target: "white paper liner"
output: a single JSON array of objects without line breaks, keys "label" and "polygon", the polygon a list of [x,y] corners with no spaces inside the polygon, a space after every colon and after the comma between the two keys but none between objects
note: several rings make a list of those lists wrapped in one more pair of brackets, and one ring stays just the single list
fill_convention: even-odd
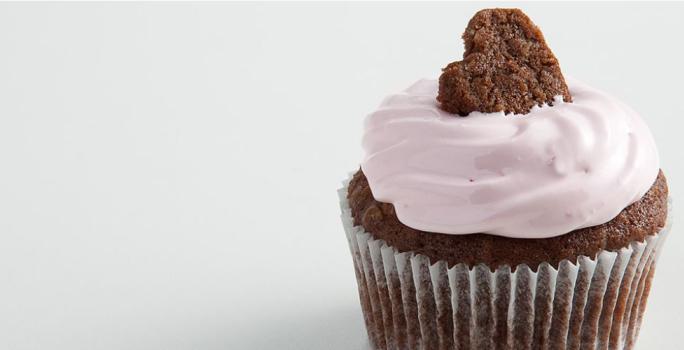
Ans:
[{"label": "white paper liner", "polygon": [[644,242],[635,242],[616,252],[603,251],[594,259],[582,255],[575,263],[564,259],[557,269],[544,262],[534,271],[524,264],[512,269],[508,266],[499,267],[493,272],[483,264],[470,268],[462,263],[449,268],[445,260],[431,264],[426,256],[409,252],[401,253],[381,240],[374,239],[359,226],[354,225],[347,199],[347,181],[339,192],[343,223],[354,263],[361,304],[371,346],[376,349],[475,349],[597,349],[631,349],[637,337],[661,246],[669,231],[670,223],[656,235],[648,236]]}]

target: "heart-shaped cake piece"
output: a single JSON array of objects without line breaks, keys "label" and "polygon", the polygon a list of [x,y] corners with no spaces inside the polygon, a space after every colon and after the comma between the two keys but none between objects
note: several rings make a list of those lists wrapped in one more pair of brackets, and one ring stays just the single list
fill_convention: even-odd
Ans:
[{"label": "heart-shaped cake piece", "polygon": [[444,68],[439,80],[439,93],[437,98],[443,110],[466,117],[470,112],[477,111],[486,113],[503,111],[507,114],[527,114],[535,105],[552,104],[555,96],[562,96],[565,102],[571,102],[572,98],[560,69],[558,61],[546,43],[542,33],[536,25],[519,9],[485,9],[476,13],[469,23],[463,35],[465,50],[462,61],[452,62]]}]

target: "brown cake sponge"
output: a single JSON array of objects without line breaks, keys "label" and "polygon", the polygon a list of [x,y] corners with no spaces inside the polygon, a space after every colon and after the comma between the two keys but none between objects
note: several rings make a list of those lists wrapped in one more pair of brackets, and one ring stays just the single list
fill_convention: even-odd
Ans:
[{"label": "brown cake sponge", "polygon": [[542,239],[520,239],[503,237],[479,233],[464,235],[455,235],[427,232],[414,229],[405,225],[398,220],[393,205],[376,201],[373,196],[365,175],[360,169],[353,177],[348,188],[348,199],[355,225],[360,225],[376,239],[381,239],[401,252],[410,251],[422,254],[430,258],[433,263],[440,260],[448,261],[449,267],[462,262],[472,266],[483,263],[492,268],[504,265],[514,266],[525,263],[535,270],[540,263],[547,262],[556,268],[563,259],[574,261],[582,255],[594,258],[601,250],[615,251],[627,246],[632,241],[642,241],[646,236],[656,234],[666,224],[668,189],[666,179],[661,170],[653,185],[641,199],[621,211],[619,215],[610,221],[600,225],[579,229],[563,235]]},{"label": "brown cake sponge", "polygon": [[[602,250],[615,251],[627,246],[630,242],[641,241],[647,236],[659,232],[666,222],[668,189],[665,177],[661,170],[651,188],[641,199],[622,210],[618,216],[605,224],[579,229],[556,237],[541,239],[516,239],[480,233],[453,235],[420,231],[402,224],[396,216],[393,205],[375,200],[365,176],[360,169],[349,183],[348,198],[355,224],[360,225],[376,239],[381,239],[402,252],[410,251],[426,255],[431,261],[446,260],[450,266],[460,263],[475,265],[482,262],[492,268],[502,265],[516,266],[524,263],[535,269],[543,261],[555,266],[564,259],[574,261],[581,255],[593,257]],[[486,9],[478,12],[470,21],[463,36],[465,48],[463,61],[454,62],[445,67],[440,78],[438,100],[444,110],[462,115],[475,111],[527,114],[534,105],[551,104],[555,96],[562,95],[565,102],[571,102],[571,97],[556,58],[546,44],[541,32],[523,12],[517,9]]]},{"label": "brown cake sponge", "polygon": [[445,111],[465,116],[474,111],[527,114],[534,105],[551,104],[555,96],[562,95],[565,102],[571,102],[572,99],[556,58],[546,43],[542,33],[536,25],[519,9],[485,9],[476,13],[469,23],[463,35],[465,49],[463,60],[451,63],[444,68],[439,80],[439,93],[437,99]]}]

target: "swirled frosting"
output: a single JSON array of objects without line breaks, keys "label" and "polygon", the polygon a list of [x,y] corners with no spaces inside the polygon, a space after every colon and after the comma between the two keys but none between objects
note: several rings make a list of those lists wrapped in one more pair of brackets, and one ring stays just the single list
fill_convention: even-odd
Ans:
[{"label": "swirled frosting", "polygon": [[572,79],[567,79],[574,103],[565,103],[559,96],[552,106],[536,107],[526,115],[505,116],[501,113],[472,113],[464,119],[439,109],[435,99],[438,89],[437,80],[421,80],[402,93],[387,97],[378,109],[366,118],[363,145],[365,156],[362,167],[376,200],[393,204],[398,218],[404,224],[418,230],[450,234],[486,233],[517,238],[543,238],[561,235],[580,228],[597,225],[610,221],[623,209],[643,196],[654,182],[660,167],[655,143],[649,129],[637,113],[610,95]]}]

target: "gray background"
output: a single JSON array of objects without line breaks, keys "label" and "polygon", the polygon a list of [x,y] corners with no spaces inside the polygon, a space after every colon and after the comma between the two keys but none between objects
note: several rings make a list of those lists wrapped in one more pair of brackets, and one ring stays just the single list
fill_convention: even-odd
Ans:
[{"label": "gray background", "polygon": [[[351,261],[338,217],[336,190],[347,173],[359,166],[362,120],[386,94],[399,91],[421,77],[436,77],[441,67],[462,55],[461,33],[472,13],[488,4],[208,4],[0,3],[0,349],[361,349],[366,345]],[[521,5],[543,30],[565,73],[612,92],[642,113],[655,136],[675,200],[674,220],[679,218],[684,165],[681,161],[683,106],[682,42],[684,7],[680,4],[534,4]],[[662,256],[641,335],[639,349],[677,349],[684,312],[681,270],[684,248],[677,223]]]}]

